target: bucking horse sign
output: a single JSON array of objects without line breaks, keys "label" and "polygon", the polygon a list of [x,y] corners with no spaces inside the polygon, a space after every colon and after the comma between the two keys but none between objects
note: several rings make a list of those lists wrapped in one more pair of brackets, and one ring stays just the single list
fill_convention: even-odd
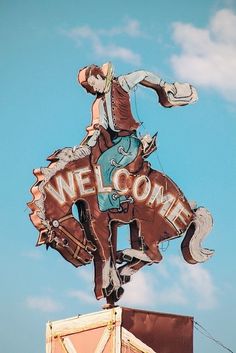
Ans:
[{"label": "bucking horse sign", "polygon": [[[31,189],[33,199],[28,205],[31,210],[30,219],[39,232],[38,244],[55,249],[68,261],[77,267],[93,262],[95,270],[95,294],[97,299],[105,297],[108,303],[113,303],[119,300],[124,291],[123,285],[130,281],[132,275],[144,266],[161,262],[162,256],[158,248],[161,242],[183,236],[181,248],[184,259],[189,263],[194,264],[206,261],[213,255],[213,251],[201,247],[201,243],[212,227],[212,217],[206,209],[189,203],[180,189],[168,176],[161,172],[152,169],[147,157],[156,149],[156,135],[138,137],[137,130],[140,125],[132,115],[130,103],[130,92],[139,84],[152,89],[157,93],[160,104],[165,107],[183,106],[197,101],[196,89],[187,83],[167,83],[154,73],[141,70],[117,77],[114,76],[111,63],[107,63],[102,66],[91,65],[79,70],[78,81],[88,92],[96,96],[92,109],[92,120],[85,137],[81,144],[72,148],[64,148],[53,153],[47,160],[51,163],[46,167],[33,170],[37,180]],[[117,250],[117,227],[128,223],[130,231],[130,248]],[[74,216],[76,207],[78,215]]]}]

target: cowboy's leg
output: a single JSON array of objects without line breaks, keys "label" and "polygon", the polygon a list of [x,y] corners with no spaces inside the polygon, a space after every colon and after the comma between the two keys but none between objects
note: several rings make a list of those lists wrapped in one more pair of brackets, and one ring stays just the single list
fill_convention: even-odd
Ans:
[{"label": "cowboy's leg", "polygon": [[[116,154],[117,149],[116,146],[112,146],[112,147],[106,150],[99,158],[97,162],[97,163],[100,167],[102,180],[103,184],[106,188],[108,186],[112,187],[112,176],[117,167],[116,167],[116,163],[113,162]],[[113,208],[117,208],[117,210],[120,206],[120,201],[115,190],[110,191],[112,192],[99,193],[98,196],[98,201],[99,207],[101,211],[106,211]],[[118,164],[117,164],[118,167],[120,165]]]},{"label": "cowboy's leg", "polygon": [[[126,136],[124,137],[120,137],[114,140],[115,145],[110,148],[103,153],[98,160],[98,165],[100,165],[104,186],[112,185],[112,177],[115,171],[119,168],[125,167],[129,164],[135,159],[137,155],[140,142],[136,137],[130,136]],[[118,190],[114,190],[110,193],[102,193],[98,195],[99,208],[103,211],[110,209],[115,208],[119,209],[122,202],[126,201],[126,197],[123,195],[119,195]]]}]

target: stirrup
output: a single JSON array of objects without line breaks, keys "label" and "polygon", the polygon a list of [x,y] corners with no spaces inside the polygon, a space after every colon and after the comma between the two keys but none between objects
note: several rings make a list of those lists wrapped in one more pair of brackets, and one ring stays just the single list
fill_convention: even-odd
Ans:
[{"label": "stirrup", "polygon": [[125,275],[120,275],[120,277],[123,285],[124,284],[129,283],[131,280],[131,276]]}]

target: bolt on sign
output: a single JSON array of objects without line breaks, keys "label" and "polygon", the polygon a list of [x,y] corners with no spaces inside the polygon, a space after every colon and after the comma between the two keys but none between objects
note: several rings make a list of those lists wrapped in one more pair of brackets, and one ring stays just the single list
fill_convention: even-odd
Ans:
[{"label": "bolt on sign", "polygon": [[[31,210],[30,219],[39,232],[37,245],[43,244],[56,250],[69,262],[77,267],[94,262],[94,270],[95,295],[97,299],[106,298],[108,304],[112,305],[119,300],[124,291],[124,285],[131,280],[132,276],[144,266],[160,262],[163,259],[158,247],[161,242],[183,236],[181,248],[184,259],[189,263],[194,264],[206,261],[213,255],[213,251],[202,247],[201,243],[212,227],[212,217],[205,207],[197,207],[195,203],[189,202],[176,184],[165,174],[152,168],[148,158],[157,148],[157,134],[140,136],[139,131],[140,124],[132,114],[130,99],[131,93],[139,84],[156,92],[160,105],[164,107],[182,107],[197,101],[197,90],[189,83],[168,83],[154,73],[141,70],[115,77],[111,63],[106,63],[100,67],[96,65],[87,66],[79,71],[78,82],[87,92],[95,96],[92,106],[91,124],[86,129],[85,136],[80,144],[71,148],[63,148],[54,152],[48,159],[48,166],[34,170],[36,182],[31,189],[33,200],[27,204]],[[129,225],[130,235],[130,247],[126,249],[117,249],[117,228],[125,224]]]}]

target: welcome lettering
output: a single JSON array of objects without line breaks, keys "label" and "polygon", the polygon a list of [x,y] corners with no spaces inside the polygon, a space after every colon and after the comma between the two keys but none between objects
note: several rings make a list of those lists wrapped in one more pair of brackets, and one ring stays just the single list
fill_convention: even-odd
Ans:
[{"label": "welcome lettering", "polygon": [[[118,169],[114,174],[112,180],[112,185],[105,186],[103,183],[101,169],[99,165],[95,165],[92,170],[88,167],[78,169],[72,172],[67,172],[66,176],[60,175],[56,176],[56,188],[49,182],[45,187],[46,191],[61,205],[65,204],[66,200],[74,201],[80,197],[85,197],[93,194],[110,192],[114,188],[118,194],[123,195],[130,193],[130,188],[128,188],[127,183],[124,183],[130,176],[128,170],[124,168]],[[159,207],[158,213],[168,221],[179,231],[181,231],[179,224],[186,225],[191,215],[181,202],[174,197],[171,193],[164,193],[164,187],[156,183],[152,184],[148,176],[142,175],[138,175],[134,177],[131,189],[132,197],[138,202],[145,203],[147,206],[156,208]],[[94,173],[95,179],[95,185],[92,185],[91,177],[91,173]],[[123,183],[121,181],[121,177],[123,177]],[[79,195],[77,194],[77,190],[79,191]]]}]

